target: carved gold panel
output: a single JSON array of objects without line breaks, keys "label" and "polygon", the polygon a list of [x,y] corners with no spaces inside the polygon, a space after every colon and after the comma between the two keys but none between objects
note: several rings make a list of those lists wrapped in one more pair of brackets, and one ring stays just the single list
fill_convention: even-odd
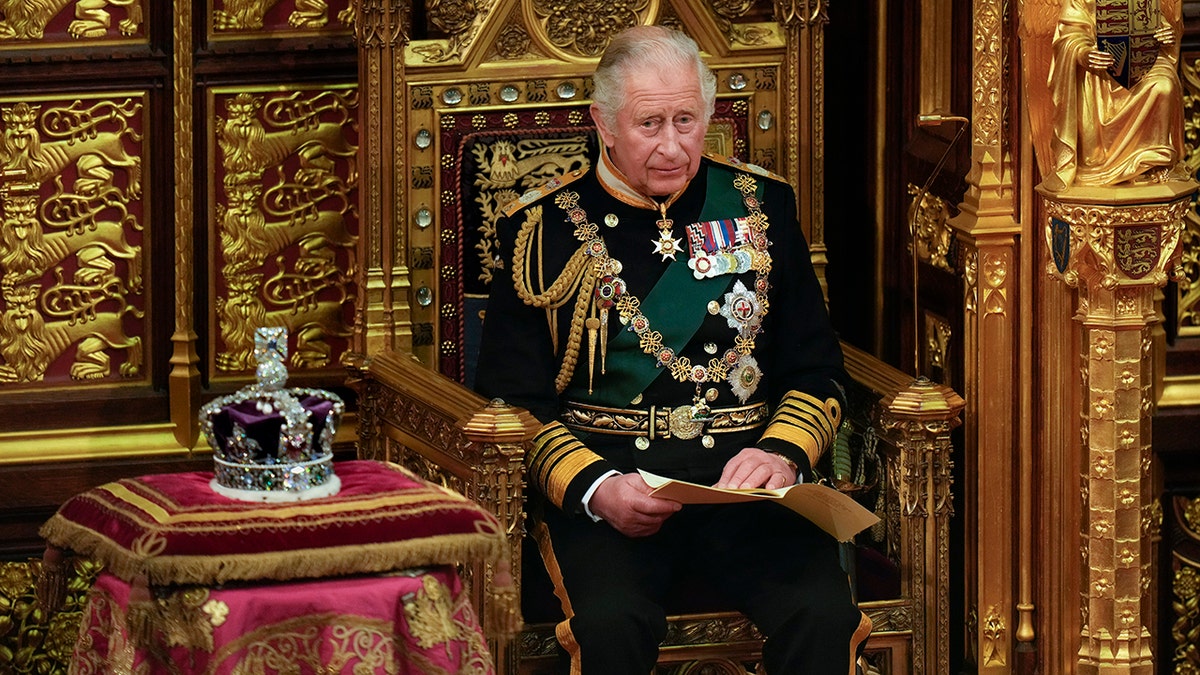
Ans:
[{"label": "carved gold panel", "polygon": [[207,0],[208,16],[207,34],[210,40],[233,39],[252,39],[256,37],[290,38],[334,34],[348,35],[352,30],[354,15],[350,0]]},{"label": "carved gold panel", "polygon": [[[916,245],[916,259],[939,269],[949,272],[955,272],[949,259],[954,241],[954,234],[949,222],[949,207],[946,201],[928,192],[923,195],[919,204],[915,203],[911,205],[913,234],[910,246]],[[910,195],[917,195],[921,190],[916,186],[908,183],[907,190]]]},{"label": "carved gold panel", "polygon": [[148,381],[150,366],[144,359],[150,317],[147,257],[150,227],[145,173],[148,169],[147,92],[141,91],[94,93],[71,98],[29,97],[20,99],[0,98],[0,169],[24,171],[26,184],[12,187],[4,198],[0,242],[0,394],[59,386],[75,388]]},{"label": "carved gold panel", "polygon": [[[146,14],[153,6],[150,0],[0,0],[0,51],[51,48],[77,49],[82,46],[107,46],[148,42]],[[166,2],[158,7],[171,7]]]},{"label": "carved gold panel", "polygon": [[[1181,274],[1176,277],[1177,307],[1174,320],[1180,336],[1200,336],[1200,214],[1194,204],[1184,219],[1184,228],[1178,245],[1181,256]],[[1184,108],[1183,119],[1186,154],[1185,160],[1194,175],[1200,167],[1200,143],[1195,142],[1200,132],[1200,73],[1197,68],[1200,63],[1200,53],[1193,52],[1182,55],[1180,66]]]},{"label": "carved gold panel", "polygon": [[1179,239],[1180,263],[1179,274],[1176,275],[1176,305],[1175,318],[1178,334],[1182,336],[1200,336],[1200,215],[1194,208],[1185,215],[1183,222],[1184,226]]},{"label": "carved gold panel", "polygon": [[1167,641],[1171,652],[1165,660],[1170,664],[1170,673],[1191,673],[1200,672],[1200,577],[1200,497],[1177,496],[1167,498],[1168,519],[1167,528],[1170,533],[1170,610],[1168,614],[1169,636]]},{"label": "carved gold panel", "polygon": [[923,339],[921,345],[921,354],[922,372],[927,374],[934,382],[949,383],[953,381],[955,356],[951,351],[953,332],[952,324],[945,318],[927,310],[922,310],[923,325]]},{"label": "carved gold panel", "polygon": [[612,36],[627,26],[651,22],[647,19],[658,15],[659,0],[616,0],[602,5],[605,16],[600,17],[567,3],[550,0],[534,0],[523,4],[527,25],[532,28],[540,44],[548,45],[553,56],[566,60],[594,59],[600,57]]},{"label": "carved gold panel", "polygon": [[294,342],[289,367],[294,371],[339,371],[339,357],[347,349],[353,318],[355,251],[358,234],[356,153],[358,146],[356,124],[357,88],[349,84],[315,88],[212,89],[208,94],[209,144],[213,170],[209,172],[210,325],[214,333],[210,342],[209,369],[217,379],[253,371],[253,332],[258,326],[286,326]]}]

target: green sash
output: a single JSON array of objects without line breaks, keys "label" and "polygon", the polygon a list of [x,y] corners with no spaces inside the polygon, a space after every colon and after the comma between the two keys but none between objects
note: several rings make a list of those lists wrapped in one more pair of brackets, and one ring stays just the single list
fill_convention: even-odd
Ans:
[{"label": "green sash", "polygon": [[[706,316],[708,303],[727,291],[733,280],[730,274],[696,280],[685,259],[673,261],[648,295],[641,299],[640,312],[650,319],[651,329],[661,333],[664,347],[671,347],[677,354],[691,340]],[[630,330],[623,330],[608,343],[610,360],[620,361],[616,365],[631,376],[606,384],[591,401],[597,404],[618,407],[626,406],[663,372],[655,358],[642,352],[638,335]],[[709,166],[706,198],[699,217],[701,221],[729,218],[731,213],[745,210],[742,194],[733,185],[733,173],[718,166]],[[761,179],[756,193],[761,196]]]}]

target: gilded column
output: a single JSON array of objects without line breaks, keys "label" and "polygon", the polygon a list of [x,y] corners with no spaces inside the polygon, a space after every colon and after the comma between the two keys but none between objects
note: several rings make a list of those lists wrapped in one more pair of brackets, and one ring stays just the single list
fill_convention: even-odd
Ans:
[{"label": "gilded column", "polygon": [[1075,318],[1081,329],[1081,389],[1080,432],[1084,449],[1079,488],[1083,505],[1080,588],[1081,632],[1078,648],[1078,673],[1154,673],[1156,573],[1154,543],[1162,521],[1161,507],[1154,494],[1150,430],[1155,400],[1152,326],[1158,319],[1154,303],[1155,289],[1166,285],[1167,273],[1178,265],[1177,245],[1196,184],[1187,180],[1135,186],[1079,188],[1053,193],[1038,187],[1046,200],[1048,219],[1044,233],[1054,257],[1048,271],[1078,291]]},{"label": "gilded column", "polygon": [[1027,386],[1018,367],[996,367],[1018,362],[1021,307],[1018,238],[1021,234],[1007,109],[1011,32],[1006,2],[991,0],[973,3],[972,107],[971,111],[972,161],[960,214],[950,221],[962,246],[965,287],[963,328],[965,421],[964,426],[964,521],[966,525],[966,648],[979,673],[1013,672],[1018,621],[1016,581],[1020,564],[1018,542],[1021,505],[1018,492],[1019,446],[1016,433],[1022,386]]},{"label": "gilded column", "polygon": [[407,298],[408,277],[404,253],[405,217],[406,113],[404,78],[404,54],[409,38],[412,4],[406,0],[354,0],[354,31],[359,54],[360,122],[362,141],[358,158],[362,186],[359,192],[362,227],[359,243],[359,257],[363,271],[358,283],[353,349],[369,355],[387,349],[411,350],[411,313]]},{"label": "gilded column", "polygon": [[171,338],[172,348],[169,384],[171,417],[176,442],[183,448],[192,448],[199,438],[200,378],[194,317],[194,198],[195,172],[193,110],[194,87],[193,66],[193,13],[191,0],[178,0],[174,6],[174,93],[175,233],[175,328]]},{"label": "gilded column", "polygon": [[965,401],[950,388],[922,377],[883,401],[881,426],[894,446],[899,449],[899,489],[902,519],[901,536],[908,564],[903,571],[902,592],[912,600],[913,616],[913,675],[936,675],[950,672],[949,539],[950,518],[953,514],[951,431],[960,425]]},{"label": "gilded column", "polygon": [[824,27],[829,18],[825,0],[775,0],[775,19],[787,31],[784,85],[784,102],[780,110],[795,111],[785,119],[786,131],[785,138],[802,140],[785,144],[781,173],[790,178],[797,187],[798,211],[802,229],[810,244],[812,261],[824,294],[828,298],[825,268],[828,263],[827,248],[824,242],[823,200],[824,150],[823,114],[824,110]]}]

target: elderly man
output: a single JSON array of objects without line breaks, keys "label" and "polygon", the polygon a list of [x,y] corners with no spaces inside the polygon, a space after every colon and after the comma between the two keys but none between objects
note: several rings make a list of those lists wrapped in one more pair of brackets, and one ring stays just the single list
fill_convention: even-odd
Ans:
[{"label": "elderly man", "polygon": [[715,80],[691,39],[672,29],[642,26],[616,35],[599,64],[591,113],[604,146],[595,170],[567,176],[513,201],[500,223],[501,250],[507,275],[496,279],[486,313],[475,387],[482,393],[527,408],[544,424],[527,459],[533,529],[567,618],[556,631],[576,673],[591,675],[650,673],[666,630],[664,597],[672,579],[684,565],[699,571],[723,606],[742,610],[766,636],[763,666],[773,675],[853,672],[855,656],[870,631],[870,622],[853,603],[834,540],[803,518],[771,502],[687,506],[652,496],[638,469],[672,478],[733,488],[776,488],[811,478],[811,467],[833,439],[841,417],[843,361],[796,217],[794,193],[779,177],[737,161],[704,155],[704,138],[715,100]]}]

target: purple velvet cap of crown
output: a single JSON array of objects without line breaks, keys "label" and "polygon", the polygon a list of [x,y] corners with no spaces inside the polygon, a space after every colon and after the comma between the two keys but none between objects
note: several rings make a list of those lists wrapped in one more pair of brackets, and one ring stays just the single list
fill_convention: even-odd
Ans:
[{"label": "purple velvet cap of crown", "polygon": [[266,389],[252,385],[230,396],[215,399],[202,407],[200,418],[203,430],[214,452],[214,490],[237,499],[286,499],[288,494],[300,498],[323,495],[337,489],[338,482],[333,469],[332,441],[344,407],[342,400],[331,392],[317,389]]},{"label": "purple velvet cap of crown", "polygon": [[[226,461],[265,464],[305,461],[318,458],[330,450],[322,444],[325,428],[338,422],[337,415],[329,416],[335,407],[335,401],[327,397],[309,393],[296,397],[306,413],[306,426],[312,425],[305,443],[295,442],[280,434],[286,421],[285,416],[275,409],[264,411],[260,399],[247,399],[231,403],[221,408],[212,418],[212,433],[216,440],[214,451]],[[243,442],[236,437],[242,433],[250,442]]]}]

